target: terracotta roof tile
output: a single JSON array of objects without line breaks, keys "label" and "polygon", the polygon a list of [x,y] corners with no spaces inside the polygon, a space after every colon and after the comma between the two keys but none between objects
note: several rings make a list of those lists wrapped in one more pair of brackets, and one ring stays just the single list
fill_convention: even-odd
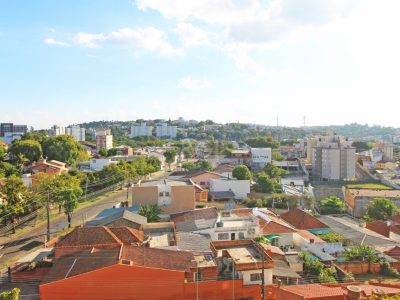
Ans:
[{"label": "terracotta roof tile", "polygon": [[144,235],[143,231],[127,227],[115,227],[113,228],[109,228],[115,235],[120,240],[126,245],[138,244],[142,243],[144,239]]},{"label": "terracotta roof tile", "polygon": [[178,251],[155,248],[140,247],[130,246],[124,246],[122,250],[122,254],[121,259],[131,261],[135,265],[157,268],[168,269],[172,270],[189,271],[190,266],[193,266],[194,255],[192,253],[185,251]]},{"label": "terracotta roof tile", "polygon": [[172,221],[176,223],[188,221],[203,219],[217,219],[218,217],[217,208],[215,207],[208,207],[206,208],[202,208],[184,212],[173,214],[172,213],[170,217],[171,221]]},{"label": "terracotta roof tile", "polygon": [[102,226],[103,227],[89,227],[77,228],[73,231],[66,235],[56,244],[56,248],[65,247],[87,246],[110,245],[121,245],[122,241],[117,238],[112,231],[106,227]]},{"label": "terracotta roof tile", "polygon": [[378,220],[376,221],[374,221],[366,223],[366,228],[373,231],[386,237],[389,237],[390,228],[384,221]]},{"label": "terracotta roof tile", "polygon": [[328,226],[316,218],[303,211],[299,209],[294,209],[282,214],[281,213],[281,218],[298,229],[308,229],[325,228],[329,228],[329,226]]}]

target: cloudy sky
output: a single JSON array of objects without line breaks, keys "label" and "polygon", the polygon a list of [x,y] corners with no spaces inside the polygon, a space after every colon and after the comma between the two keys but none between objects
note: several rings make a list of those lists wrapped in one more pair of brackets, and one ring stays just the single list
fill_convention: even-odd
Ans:
[{"label": "cloudy sky", "polygon": [[158,118],[213,119],[221,122],[236,121],[275,125],[278,115],[280,125],[301,126],[304,115],[308,125],[343,124],[353,122],[386,125],[400,127],[399,109],[400,105],[400,17],[400,0],[132,0],[48,0],[24,1],[0,0],[0,122],[12,122],[32,125],[36,128],[47,128],[54,124],[66,125],[91,120],[130,120],[138,118]]}]

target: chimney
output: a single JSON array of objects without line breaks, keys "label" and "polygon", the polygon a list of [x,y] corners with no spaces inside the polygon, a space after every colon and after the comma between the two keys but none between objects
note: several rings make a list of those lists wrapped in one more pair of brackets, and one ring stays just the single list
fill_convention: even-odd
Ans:
[{"label": "chimney", "polygon": [[357,300],[361,299],[361,288],[357,286],[347,286],[347,295],[346,299],[349,300]]}]

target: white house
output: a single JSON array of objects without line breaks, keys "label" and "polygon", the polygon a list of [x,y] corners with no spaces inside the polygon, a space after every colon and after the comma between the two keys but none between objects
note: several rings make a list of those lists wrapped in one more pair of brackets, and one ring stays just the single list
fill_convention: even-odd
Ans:
[{"label": "white house", "polygon": [[219,192],[230,191],[234,193],[234,198],[237,199],[245,199],[250,192],[250,180],[238,180],[230,178],[223,178],[213,179],[214,178],[210,179],[210,192]]},{"label": "white house", "polygon": [[91,159],[89,163],[90,169],[92,171],[99,171],[103,169],[105,167],[113,163],[118,163],[118,161],[113,161],[109,158],[105,158],[103,159]]},{"label": "white house", "polygon": [[272,152],[271,148],[251,148],[251,158],[252,166],[259,169],[263,168],[266,164],[271,162],[272,158]]}]

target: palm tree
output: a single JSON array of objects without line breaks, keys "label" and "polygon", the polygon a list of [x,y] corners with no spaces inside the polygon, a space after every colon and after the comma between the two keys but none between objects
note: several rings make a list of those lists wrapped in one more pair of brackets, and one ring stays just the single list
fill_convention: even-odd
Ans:
[{"label": "palm tree", "polygon": [[16,161],[16,165],[17,165],[19,169],[21,174],[23,173],[24,166],[30,161],[28,159],[24,154],[20,153],[16,156],[15,161]]}]

